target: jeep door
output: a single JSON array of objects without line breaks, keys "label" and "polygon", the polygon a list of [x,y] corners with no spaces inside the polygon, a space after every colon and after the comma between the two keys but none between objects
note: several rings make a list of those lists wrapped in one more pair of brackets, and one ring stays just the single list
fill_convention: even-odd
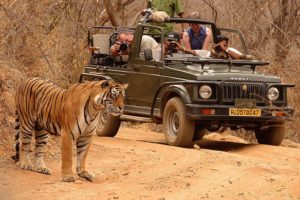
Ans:
[{"label": "jeep door", "polygon": [[129,84],[129,87],[126,92],[128,99],[127,103],[131,105],[151,107],[153,98],[159,86],[162,63],[137,59],[129,65],[130,70],[127,75],[127,80]]},{"label": "jeep door", "polygon": [[[126,103],[125,112],[128,113],[134,112],[134,114],[139,114],[145,116],[150,116],[150,109],[152,104],[153,98],[160,84],[161,72],[163,65],[163,61],[147,60],[145,58],[143,52],[140,52],[140,44],[142,39],[142,35],[150,30],[145,31],[144,27],[148,25],[142,25],[137,27],[134,38],[134,41],[132,45],[132,51],[130,55],[128,66],[128,70],[126,76],[127,83],[129,83],[129,87],[126,91]],[[162,47],[161,43],[160,45],[161,49]]]}]

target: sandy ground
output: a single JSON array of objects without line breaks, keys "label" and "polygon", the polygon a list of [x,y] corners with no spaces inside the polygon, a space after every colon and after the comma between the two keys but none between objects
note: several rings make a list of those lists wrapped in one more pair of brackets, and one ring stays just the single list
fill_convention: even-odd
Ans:
[{"label": "sandy ground", "polygon": [[279,147],[260,145],[246,144],[243,140],[228,136],[224,137],[212,134],[207,136],[192,149],[179,148],[166,145],[163,134],[151,132],[141,129],[135,129],[122,127],[116,138],[102,138],[95,136],[93,144],[87,160],[88,169],[96,175],[97,179],[93,183],[79,179],[74,183],[60,183],[60,160],[59,149],[53,149],[46,159],[46,163],[53,173],[49,176],[23,170],[12,161],[5,159],[0,160],[0,199],[6,200],[22,199],[59,200],[112,199],[152,199],[156,200],[179,199],[263,199],[300,199],[300,148]]}]

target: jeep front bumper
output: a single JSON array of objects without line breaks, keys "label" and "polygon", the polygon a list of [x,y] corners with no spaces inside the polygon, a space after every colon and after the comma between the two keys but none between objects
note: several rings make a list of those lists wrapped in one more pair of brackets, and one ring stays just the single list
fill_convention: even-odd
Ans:
[{"label": "jeep front bumper", "polygon": [[206,105],[190,104],[186,104],[186,110],[188,118],[195,120],[203,120],[208,121],[206,120],[223,121],[238,121],[242,123],[240,124],[251,122],[261,122],[270,121],[282,122],[291,119],[294,113],[294,109],[290,107],[257,107],[253,109],[260,109],[260,116],[249,116],[245,115],[237,116],[230,116],[229,111],[232,108],[237,108],[233,106],[223,105]]}]

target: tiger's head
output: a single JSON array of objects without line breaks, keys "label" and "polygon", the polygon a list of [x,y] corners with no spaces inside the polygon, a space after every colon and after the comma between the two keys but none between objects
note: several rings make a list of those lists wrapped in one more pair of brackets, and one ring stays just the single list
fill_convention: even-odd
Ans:
[{"label": "tiger's head", "polygon": [[122,112],[124,107],[125,91],[125,90],[128,86],[128,84],[120,84],[115,82],[111,80],[105,80],[100,82],[100,86],[102,90],[100,90],[100,93],[96,96],[95,100],[97,103],[97,105],[102,107],[102,109],[107,109],[108,112],[114,115],[120,115]]}]

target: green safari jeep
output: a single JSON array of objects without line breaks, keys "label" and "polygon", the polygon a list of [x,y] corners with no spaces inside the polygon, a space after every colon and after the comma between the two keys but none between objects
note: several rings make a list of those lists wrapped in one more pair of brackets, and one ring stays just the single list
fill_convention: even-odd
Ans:
[{"label": "green safari jeep", "polygon": [[[287,88],[295,86],[291,84],[282,84],[280,78],[272,75],[266,75],[256,72],[256,67],[268,65],[269,63],[257,60],[245,60],[221,59],[209,57],[208,52],[200,51],[199,55],[186,54],[176,51],[164,51],[154,52],[150,48],[140,52],[142,35],[148,35],[154,38],[163,50],[166,36],[161,27],[142,23],[128,30],[135,32],[129,55],[123,55],[111,56],[110,47],[115,43],[117,34],[123,28],[115,27],[92,27],[88,32],[88,43],[91,54],[89,63],[80,77],[80,82],[93,80],[112,79],[121,83],[128,83],[130,87],[126,90],[125,107],[121,116],[113,116],[105,111],[101,113],[96,133],[100,136],[115,136],[119,129],[121,121],[125,121],[162,123],[165,137],[168,144],[183,147],[188,147],[192,145],[194,140],[199,140],[208,132],[216,131],[222,127],[234,130],[241,128],[254,131],[258,142],[262,144],[279,145],[284,137],[285,122],[292,117],[294,110],[288,106]],[[236,30],[219,28],[212,22],[196,19],[172,18],[168,22],[180,26],[180,23],[198,23],[211,29],[213,36],[213,40],[216,44],[218,34],[225,33],[230,39],[231,44],[238,46],[244,53],[248,53],[241,33]]]}]

